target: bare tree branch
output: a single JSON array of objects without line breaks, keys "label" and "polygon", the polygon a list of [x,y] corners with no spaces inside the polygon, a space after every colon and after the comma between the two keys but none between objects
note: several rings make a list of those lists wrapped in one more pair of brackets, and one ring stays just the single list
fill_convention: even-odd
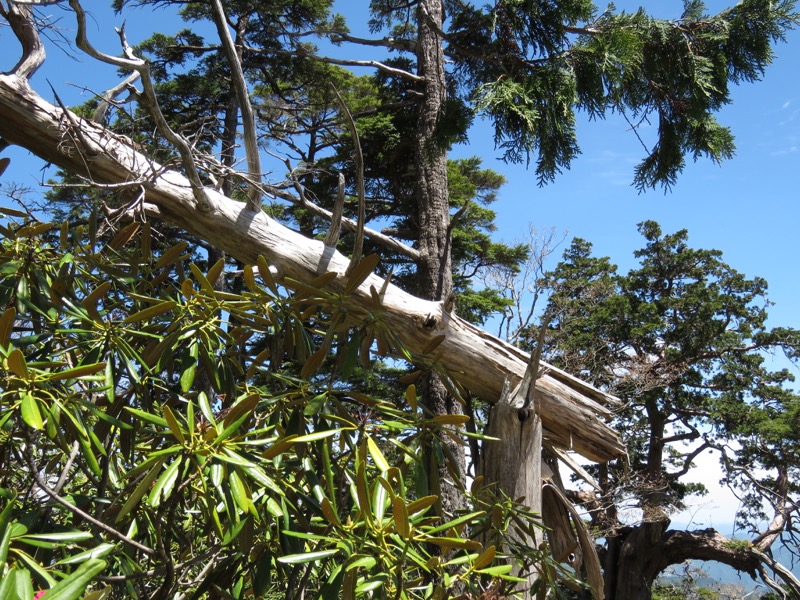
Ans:
[{"label": "bare tree branch", "polygon": [[[242,116],[245,150],[248,169],[248,177],[251,181],[260,182],[262,177],[260,155],[257,140],[255,120],[251,102],[241,63],[241,54],[231,37],[221,0],[212,0],[212,14],[231,72],[232,83],[235,90]],[[249,188],[247,206],[253,212],[261,210],[261,191],[260,186],[251,184]]]},{"label": "bare tree branch", "polygon": [[44,61],[46,56],[45,49],[35,25],[33,10],[30,6],[16,2],[10,2],[7,10],[0,5],[0,15],[6,18],[22,47],[22,56],[11,72],[26,79],[30,79]]},{"label": "bare tree branch", "polygon": [[78,31],[76,37],[76,43],[79,48],[96,60],[125,69],[130,69],[139,73],[142,81],[144,95],[138,99],[147,108],[159,131],[165,138],[177,148],[181,158],[182,165],[186,172],[197,207],[202,211],[210,211],[210,204],[195,162],[191,147],[187,140],[172,130],[168,124],[158,104],[148,62],[134,56],[124,37],[124,29],[117,29],[124,49],[125,58],[116,57],[99,52],[89,42],[86,31],[86,14],[78,0],[69,0],[70,5],[76,13],[78,25]]}]

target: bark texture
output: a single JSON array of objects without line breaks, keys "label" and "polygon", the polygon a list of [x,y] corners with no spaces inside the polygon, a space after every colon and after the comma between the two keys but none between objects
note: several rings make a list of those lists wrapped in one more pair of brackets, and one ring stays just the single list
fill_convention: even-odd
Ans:
[{"label": "bark texture", "polygon": [[615,547],[613,569],[606,571],[606,596],[618,600],[651,600],[653,583],[666,568],[690,560],[712,561],[722,563],[748,575],[755,580],[757,575],[771,578],[766,569],[767,565],[780,571],[781,578],[795,594],[800,593],[791,573],[772,561],[754,545],[740,540],[734,541],[724,536],[712,528],[692,531],[668,530],[669,521],[653,521],[625,530],[613,541]]},{"label": "bark texture", "polygon": [[[486,442],[482,458],[482,473],[487,483],[496,484],[497,488],[513,499],[520,500],[533,512],[542,514],[542,472],[541,468],[542,432],[541,419],[532,408],[518,408],[512,397],[505,395],[490,410],[486,436],[500,438],[498,442]],[[511,574],[526,579],[525,583],[518,584],[516,590],[523,600],[532,598],[529,590],[538,576],[534,565],[528,565],[527,573],[516,564]],[[525,546],[537,548],[543,543],[542,529],[536,529],[533,537],[516,529],[516,538],[513,542]],[[511,549],[502,548],[495,535],[490,534],[486,544],[494,544],[505,553]]]},{"label": "bark texture", "polygon": [[[199,209],[188,180],[137,152],[130,140],[47,102],[32,90],[25,79],[14,75],[0,75],[0,135],[6,142],[23,147],[39,157],[92,182],[130,186],[145,191],[145,212],[151,217],[167,220],[250,265],[263,255],[284,277],[306,282],[328,271],[338,275],[327,287],[342,292],[347,280],[348,259],[320,241],[310,240],[270,219],[265,213],[248,211],[244,204],[230,199],[211,189],[204,190],[209,200],[208,210]],[[493,404],[499,399],[506,379],[514,386],[525,373],[528,355],[446,311],[443,303],[419,299],[388,284],[379,310],[375,311],[370,289],[382,290],[384,280],[373,274],[354,292],[354,298],[378,316],[384,326],[391,329],[408,350],[421,356],[434,338],[444,336],[435,352],[438,364],[468,390]],[[604,461],[624,454],[624,446],[616,433],[606,425],[616,399],[558,369],[544,365],[548,372],[537,381],[537,395],[544,427],[544,439],[557,447],[572,448],[593,461]]]},{"label": "bark texture", "polygon": [[[441,0],[422,0],[418,7],[417,75],[421,78],[419,85],[422,95],[414,142],[415,191],[417,203],[417,220],[418,226],[417,295],[425,300],[440,301],[448,299],[453,294],[452,262],[450,248],[450,222],[446,148],[437,143],[437,129],[446,97],[446,86],[442,45],[436,30],[442,27],[443,9]],[[459,487],[463,484],[465,468],[464,448],[448,437],[443,436],[437,440],[427,440],[426,447],[429,491],[440,496],[440,511],[450,515],[464,506],[463,495]],[[434,414],[458,414],[462,412],[460,403],[455,400],[435,372],[425,374],[421,389],[425,405]],[[443,444],[443,452],[436,451],[433,444]]]}]

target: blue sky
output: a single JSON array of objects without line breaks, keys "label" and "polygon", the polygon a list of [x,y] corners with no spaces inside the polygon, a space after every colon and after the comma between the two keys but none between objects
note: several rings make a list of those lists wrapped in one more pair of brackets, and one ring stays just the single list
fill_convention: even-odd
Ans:
[{"label": "blue sky", "polygon": [[[720,122],[733,128],[737,146],[736,157],[719,165],[704,160],[689,164],[670,194],[657,189],[640,195],[631,185],[634,167],[643,155],[641,145],[621,117],[593,123],[581,117],[577,136],[583,152],[570,169],[546,187],[537,187],[535,176],[522,165],[505,165],[493,147],[489,125],[478,122],[470,135],[470,144],[455,148],[452,157],[482,156],[485,165],[503,173],[509,179],[494,207],[497,213],[498,237],[508,241],[526,237],[529,225],[555,229],[593,242],[597,254],[609,257],[624,270],[634,265],[632,253],[643,245],[635,225],[648,218],[660,222],[666,233],[688,228],[692,246],[721,249],[728,264],[749,276],[763,276],[770,282],[771,324],[800,327],[800,274],[796,239],[800,216],[797,192],[800,163],[800,31],[789,34],[788,43],[777,46],[777,58],[761,82],[735,88],[733,102],[718,114]],[[114,69],[83,58],[76,60],[50,44],[48,61],[32,83],[47,100],[53,100],[45,79],[50,80],[68,105],[90,97],[79,88],[66,86],[67,82],[103,91],[119,81]],[[128,19],[129,42],[134,45],[149,35],[152,27],[169,30],[174,22],[169,13],[159,10],[152,12],[128,8],[122,16],[114,16],[103,0],[85,1],[84,6],[94,16],[88,35],[103,51],[118,53],[118,39],[112,29]],[[5,152],[13,161],[3,180],[34,185],[41,162],[16,149]],[[736,501],[715,492],[701,521],[705,526],[729,522]],[[339,0],[337,9],[347,15],[355,33],[366,34],[365,26],[356,20],[366,14],[367,1]],[[9,69],[16,60],[17,44],[6,29],[0,29],[0,47],[4,48],[1,70]],[[60,18],[65,37],[74,38],[74,22],[70,13],[58,7],[45,7],[45,12]],[[663,17],[676,17],[683,4],[677,0],[661,0],[650,5]],[[727,2],[708,2],[711,13],[725,7]],[[635,8],[637,2],[617,2],[618,8]],[[712,460],[702,468],[711,474],[714,465]]]}]

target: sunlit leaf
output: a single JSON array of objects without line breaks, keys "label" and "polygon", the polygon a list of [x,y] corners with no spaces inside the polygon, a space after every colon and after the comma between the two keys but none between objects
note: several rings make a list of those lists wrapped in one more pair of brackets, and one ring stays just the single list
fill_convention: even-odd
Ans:
[{"label": "sunlit leaf", "polygon": [[92,558],[82,564],[71,574],[46,592],[47,600],[75,600],[81,597],[95,577],[105,569],[107,565],[106,561],[98,558]]},{"label": "sunlit leaf", "polygon": [[326,550],[304,553],[295,554],[279,557],[277,561],[286,564],[299,564],[303,563],[314,562],[337,555],[340,551],[337,549],[332,549],[330,550]]},{"label": "sunlit leaf", "polygon": [[44,422],[37,402],[34,396],[26,392],[22,394],[20,406],[21,415],[24,422],[33,429],[42,430],[44,426]]}]

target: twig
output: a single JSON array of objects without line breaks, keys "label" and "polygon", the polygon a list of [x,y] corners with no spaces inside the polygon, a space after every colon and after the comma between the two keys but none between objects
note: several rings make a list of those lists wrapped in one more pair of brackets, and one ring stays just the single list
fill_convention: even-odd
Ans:
[{"label": "twig", "polygon": [[31,455],[33,444],[29,444],[25,454],[30,472],[35,481],[42,491],[55,501],[101,530],[129,545],[151,556],[157,554],[154,550],[134,540],[92,516],[69,502],[48,486],[39,474],[37,468]]},{"label": "twig", "polygon": [[11,72],[19,76],[29,80],[43,63],[46,56],[45,50],[34,22],[33,9],[24,3],[10,2],[8,10],[0,6],[0,13],[8,22],[17,38],[22,46],[22,56]]},{"label": "twig", "polygon": [[99,124],[103,124],[108,110],[114,102],[117,96],[130,87],[136,81],[140,78],[139,72],[134,72],[120,83],[108,90],[103,94],[99,103],[92,116],[92,121]]},{"label": "twig", "polygon": [[211,203],[206,193],[195,162],[191,146],[185,138],[172,130],[160,109],[150,71],[149,64],[145,60],[135,57],[125,38],[124,27],[116,29],[122,43],[125,58],[115,57],[101,52],[95,49],[88,40],[86,29],[86,14],[78,0],[69,0],[70,5],[76,13],[78,28],[76,36],[76,43],[79,48],[95,59],[120,68],[133,70],[139,73],[142,81],[143,91],[140,101],[148,110],[155,123],[157,129],[167,140],[175,146],[181,156],[181,162],[191,186],[197,206],[201,211],[206,212],[211,211]]}]

